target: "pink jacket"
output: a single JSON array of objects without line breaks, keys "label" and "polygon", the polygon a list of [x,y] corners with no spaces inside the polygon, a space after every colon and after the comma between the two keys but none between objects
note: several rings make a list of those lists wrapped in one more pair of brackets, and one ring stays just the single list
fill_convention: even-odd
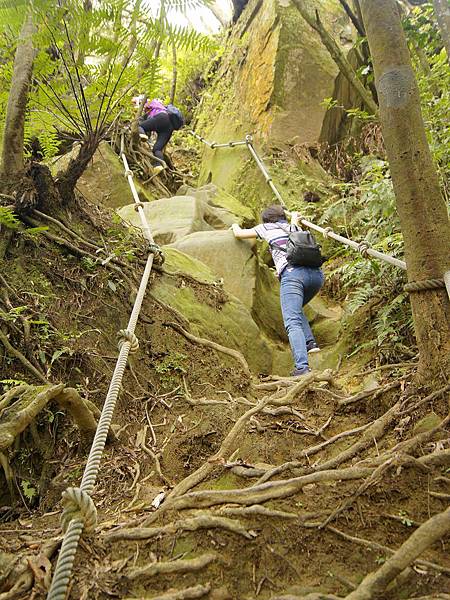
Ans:
[{"label": "pink jacket", "polygon": [[153,117],[162,112],[166,112],[166,108],[164,104],[160,101],[156,99],[155,99],[149,102],[148,100],[144,106],[144,110],[146,113],[148,117]]}]

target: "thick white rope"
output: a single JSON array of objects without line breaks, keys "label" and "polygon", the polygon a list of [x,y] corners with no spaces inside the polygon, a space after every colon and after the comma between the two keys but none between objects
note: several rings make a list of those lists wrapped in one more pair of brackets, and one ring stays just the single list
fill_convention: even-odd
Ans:
[{"label": "thick white rope", "polygon": [[137,351],[139,347],[138,339],[134,333],[149,279],[154,259],[159,250],[154,241],[143,209],[133,181],[133,177],[123,150],[123,135],[121,156],[131,191],[142,221],[144,234],[150,245],[149,253],[145,268],[127,328],[118,332],[119,355],[99,421],[81,483],[80,488],[68,488],[63,494],[63,504],[64,508],[61,520],[65,533],[50,589],[47,596],[47,600],[64,600],[72,571],[73,564],[78,545],[82,532],[89,533],[95,529],[96,523],[96,511],[95,506],[90,495],[94,488],[103,452],[127,362],[129,354]]}]

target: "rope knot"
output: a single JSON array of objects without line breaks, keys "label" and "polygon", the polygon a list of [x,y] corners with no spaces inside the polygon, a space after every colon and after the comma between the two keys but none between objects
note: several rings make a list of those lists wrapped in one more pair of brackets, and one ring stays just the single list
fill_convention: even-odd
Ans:
[{"label": "rope knot", "polygon": [[333,231],[332,227],[326,227],[325,229],[324,227],[324,232],[323,234],[325,238],[328,238],[330,233],[334,232]]},{"label": "rope knot", "polygon": [[210,146],[211,149],[214,149],[216,147],[217,143],[218,142],[212,142]]},{"label": "rope knot", "polygon": [[367,257],[368,255],[368,250],[370,247],[368,243],[364,241],[358,244],[358,249],[361,254],[363,257]]},{"label": "rope knot", "polygon": [[160,246],[154,242],[150,242],[148,245],[148,252],[154,255],[154,260],[155,264],[161,266],[165,261],[165,257],[163,252]]},{"label": "rope knot", "polygon": [[139,208],[144,208],[145,203],[141,202],[135,202],[135,204],[134,209],[137,213]]},{"label": "rope knot", "polygon": [[64,534],[73,518],[83,520],[84,524],[84,530],[87,535],[94,531],[97,524],[97,510],[91,497],[84,491],[80,488],[76,487],[69,487],[63,492],[62,497],[63,511],[61,517],[61,523]]},{"label": "rope knot", "polygon": [[129,342],[130,344],[130,348],[129,353],[132,354],[137,352],[139,348],[139,343],[138,339],[135,334],[126,329],[124,329],[117,332],[119,352],[121,350],[124,343]]},{"label": "rope knot", "polygon": [[253,142],[253,138],[252,134],[247,134],[245,137],[246,144],[247,143],[251,143]]},{"label": "rope knot", "polygon": [[129,177],[133,177],[134,175],[134,174],[131,169],[126,169],[124,173],[125,178]]}]

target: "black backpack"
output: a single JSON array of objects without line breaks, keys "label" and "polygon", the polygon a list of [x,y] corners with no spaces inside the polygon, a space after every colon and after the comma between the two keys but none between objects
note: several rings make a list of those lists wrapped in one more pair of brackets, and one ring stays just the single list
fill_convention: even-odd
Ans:
[{"label": "black backpack", "polygon": [[185,124],[185,120],[183,115],[181,111],[176,107],[172,104],[168,104],[166,108],[168,114],[171,122],[175,130],[181,129]]},{"label": "black backpack", "polygon": [[297,266],[303,266],[316,268],[321,266],[325,262],[326,258],[321,255],[321,247],[317,243],[312,233],[302,230],[293,231],[287,230],[279,224],[278,225],[289,235],[285,249],[277,245],[274,247],[286,253],[286,257],[290,265]]}]

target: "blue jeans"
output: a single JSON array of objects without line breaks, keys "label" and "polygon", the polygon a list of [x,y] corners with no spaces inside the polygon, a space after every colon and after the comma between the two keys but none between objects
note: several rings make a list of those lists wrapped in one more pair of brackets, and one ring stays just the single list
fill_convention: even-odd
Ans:
[{"label": "blue jeans", "polygon": [[296,369],[304,369],[308,367],[307,343],[315,341],[308,321],[303,311],[303,307],[318,293],[324,282],[324,275],[320,269],[300,266],[287,266],[281,275],[280,297],[283,320],[288,336],[295,364]]}]

